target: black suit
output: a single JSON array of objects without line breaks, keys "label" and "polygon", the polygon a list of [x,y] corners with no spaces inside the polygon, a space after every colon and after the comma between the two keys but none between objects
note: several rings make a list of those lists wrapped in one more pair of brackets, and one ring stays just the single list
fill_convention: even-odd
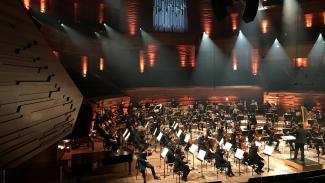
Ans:
[{"label": "black suit", "polygon": [[304,146],[307,140],[307,132],[304,128],[300,127],[302,128],[298,128],[295,132],[296,137],[295,144],[295,152],[294,159],[296,159],[298,154],[298,150],[300,149],[301,153],[301,161],[304,161]]},{"label": "black suit", "polygon": [[175,157],[174,167],[174,171],[182,171],[183,173],[182,179],[186,179],[190,171],[190,169],[188,165],[187,165],[185,161],[184,163],[184,157],[179,154],[176,154]]},{"label": "black suit", "polygon": [[217,150],[215,154],[215,158],[216,166],[217,168],[222,167],[226,167],[227,169],[227,175],[230,176],[231,176],[232,173],[233,175],[230,162],[226,160],[223,158],[224,154],[225,153],[221,150]]},{"label": "black suit", "polygon": [[256,146],[251,146],[249,150],[249,160],[251,164],[257,164],[258,166],[256,170],[256,172],[260,172],[264,166],[264,163],[262,162],[263,158],[258,155],[257,150],[258,152],[258,147]]}]

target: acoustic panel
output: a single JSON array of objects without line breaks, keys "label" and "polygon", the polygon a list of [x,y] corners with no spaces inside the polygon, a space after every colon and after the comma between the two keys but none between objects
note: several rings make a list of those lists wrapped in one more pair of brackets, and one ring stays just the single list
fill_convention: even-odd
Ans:
[{"label": "acoustic panel", "polygon": [[0,32],[0,168],[12,168],[33,157],[66,136],[72,132],[80,107],[83,97],[58,60],[54,56],[50,48],[32,19],[19,1],[5,0],[0,1],[0,23],[1,27]]}]

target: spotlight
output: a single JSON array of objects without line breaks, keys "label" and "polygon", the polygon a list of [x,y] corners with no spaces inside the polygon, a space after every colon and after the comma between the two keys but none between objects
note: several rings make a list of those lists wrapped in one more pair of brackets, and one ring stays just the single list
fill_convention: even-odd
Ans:
[{"label": "spotlight", "polygon": [[63,27],[65,25],[62,23],[59,25]]},{"label": "spotlight", "polygon": [[140,26],[139,30],[142,31],[142,28]]},{"label": "spotlight", "polygon": [[107,26],[107,24],[105,23],[102,25]]}]

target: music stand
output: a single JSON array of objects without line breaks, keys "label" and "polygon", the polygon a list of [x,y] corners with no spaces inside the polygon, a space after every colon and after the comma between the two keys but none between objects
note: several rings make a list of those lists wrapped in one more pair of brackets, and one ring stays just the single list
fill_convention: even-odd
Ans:
[{"label": "music stand", "polygon": [[196,169],[194,167],[194,155],[197,151],[198,150],[198,146],[194,144],[192,144],[189,150],[189,152],[193,155],[193,159],[192,170]]},{"label": "music stand", "polygon": [[[122,139],[124,140],[125,143],[123,143],[124,145],[127,144],[127,141],[130,135],[130,133],[128,129],[125,130],[125,132],[122,134]],[[128,137],[127,136],[128,136]],[[126,138],[127,137],[127,138]]]},{"label": "music stand", "polygon": [[175,131],[177,128],[178,124],[177,122],[173,128]]},{"label": "music stand", "polygon": [[[191,138],[190,134],[186,134],[184,139],[184,143],[185,142],[188,144],[190,138]],[[188,160],[188,154],[189,150],[187,150],[187,162]]]},{"label": "music stand", "polygon": [[224,146],[224,139],[222,138],[219,143],[219,146],[222,147]]},{"label": "music stand", "polygon": [[[292,141],[296,139],[294,136],[290,135],[286,136],[282,136],[282,139],[287,142]],[[291,160],[291,156],[292,152],[291,154],[292,150],[291,152],[291,147],[289,147],[289,151],[290,157]]]},{"label": "music stand", "polygon": [[172,129],[173,128],[176,122],[175,120],[172,125]]},{"label": "music stand", "polygon": [[267,155],[268,159],[268,173],[270,170],[274,170],[272,169],[270,169],[269,166],[269,158],[272,154],[274,150],[274,147],[272,146],[266,145],[263,153],[266,155]]},{"label": "music stand", "polygon": [[[161,131],[157,137],[157,142],[160,142],[163,134]],[[160,154],[161,152],[161,148],[162,148],[160,144]],[[160,168],[161,166],[161,157],[160,159]]]},{"label": "music stand", "polygon": [[235,158],[237,158],[239,163],[239,172],[238,170],[239,176],[241,175],[240,166],[240,161],[243,157],[244,153],[244,151],[238,148],[237,149],[235,154]]},{"label": "music stand", "polygon": [[204,160],[206,153],[206,151],[205,151],[201,149],[200,148],[199,153],[197,157],[201,162],[201,176],[204,177],[203,175],[203,171],[202,164]]},{"label": "music stand", "polygon": [[182,135],[182,130],[180,129],[177,133],[177,137],[180,138],[181,133]]},{"label": "music stand", "polygon": [[164,179],[166,176],[165,172],[165,168],[166,160],[165,159],[167,154],[169,150],[168,148],[164,148],[162,152],[161,151],[161,156],[164,160]]},{"label": "music stand", "polygon": [[229,152],[232,146],[232,144],[228,142],[226,142],[226,143],[223,148],[223,149],[227,151],[227,161],[228,159]]}]

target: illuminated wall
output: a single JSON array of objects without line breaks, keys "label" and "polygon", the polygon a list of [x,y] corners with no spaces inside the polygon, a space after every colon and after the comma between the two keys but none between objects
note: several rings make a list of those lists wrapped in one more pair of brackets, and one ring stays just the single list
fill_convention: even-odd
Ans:
[{"label": "illuminated wall", "polygon": [[138,14],[138,0],[128,0],[127,3],[127,16],[128,26],[129,34],[131,35],[135,35],[137,33],[137,29],[138,19],[137,20]]},{"label": "illuminated wall", "polygon": [[214,17],[213,11],[211,7],[211,1],[207,0],[202,0],[201,4],[200,2],[201,8],[201,23],[203,32],[205,32],[208,36],[212,33],[212,29]]},{"label": "illuminated wall", "polygon": [[88,68],[88,57],[86,56],[82,56],[81,59],[81,73],[82,77],[86,77],[87,76]]}]

